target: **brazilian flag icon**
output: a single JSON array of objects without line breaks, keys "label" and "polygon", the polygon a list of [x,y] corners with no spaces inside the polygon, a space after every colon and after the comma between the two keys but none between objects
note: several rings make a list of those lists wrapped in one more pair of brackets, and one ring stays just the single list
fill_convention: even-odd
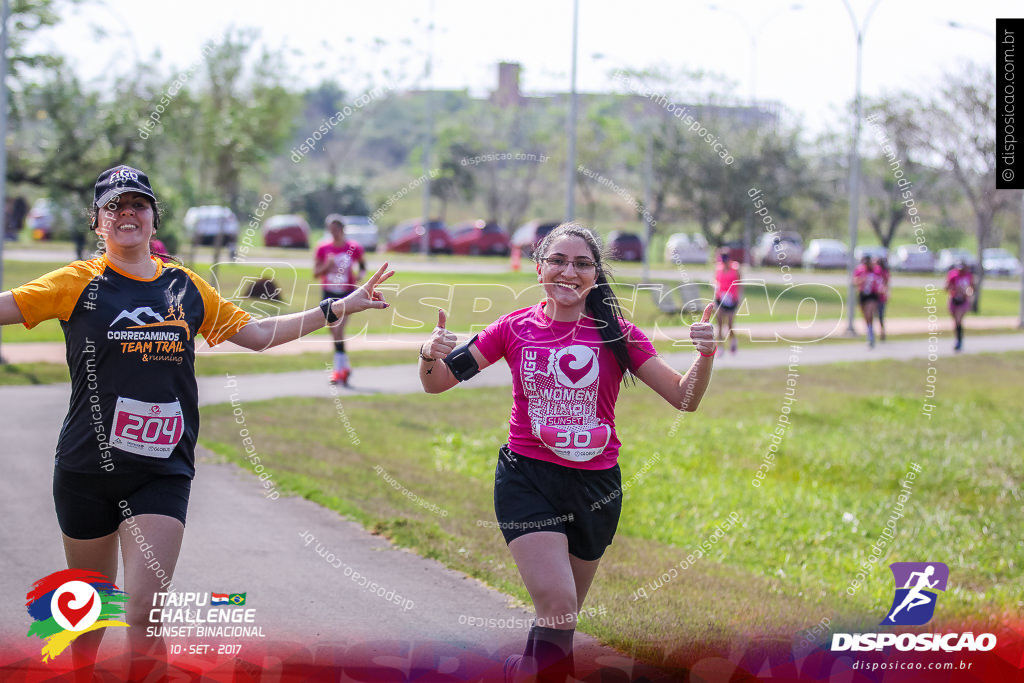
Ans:
[{"label": "brazilian flag icon", "polygon": [[236,594],[230,594],[228,600],[233,605],[240,606],[245,604],[246,600],[246,593],[240,593]]}]

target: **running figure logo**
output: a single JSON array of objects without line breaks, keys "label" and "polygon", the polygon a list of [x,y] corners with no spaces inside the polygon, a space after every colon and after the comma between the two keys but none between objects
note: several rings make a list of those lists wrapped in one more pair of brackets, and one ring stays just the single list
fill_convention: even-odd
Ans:
[{"label": "running figure logo", "polygon": [[947,564],[936,562],[919,563],[911,562],[891,563],[890,568],[894,576],[896,588],[892,606],[881,625],[923,625],[932,619],[938,595],[935,591],[946,591],[949,572]]}]

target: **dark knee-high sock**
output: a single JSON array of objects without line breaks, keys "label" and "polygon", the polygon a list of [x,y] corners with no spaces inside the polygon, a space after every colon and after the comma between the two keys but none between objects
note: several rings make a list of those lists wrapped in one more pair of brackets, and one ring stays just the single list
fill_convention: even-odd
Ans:
[{"label": "dark knee-high sock", "polygon": [[524,673],[536,671],[536,680],[540,683],[563,683],[575,677],[575,672],[572,645],[574,630],[558,629],[536,626],[530,628],[523,658],[517,664],[513,676],[522,667]]}]

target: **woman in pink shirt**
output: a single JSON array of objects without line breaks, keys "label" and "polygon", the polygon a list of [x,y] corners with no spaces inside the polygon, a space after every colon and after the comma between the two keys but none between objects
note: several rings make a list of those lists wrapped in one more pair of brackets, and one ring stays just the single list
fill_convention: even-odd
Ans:
[{"label": "woman in pink shirt", "polygon": [[510,657],[506,664],[507,681],[542,672],[553,679],[573,675],[572,640],[576,621],[603,554],[613,538],[621,508],[621,478],[617,461],[620,444],[614,426],[614,409],[621,381],[629,375],[640,380],[678,410],[695,411],[709,383],[716,348],[710,318],[714,305],[706,306],[701,322],[692,324],[689,332],[699,354],[684,377],[663,360],[640,330],[623,318],[605,272],[600,246],[592,232],[575,222],[556,227],[538,246],[536,272],[546,300],[501,317],[468,343],[457,348],[455,335],[445,329],[446,315],[440,310],[438,326],[420,350],[419,377],[427,393],[441,393],[504,357],[513,373],[513,399],[508,444],[499,449],[494,492],[496,518],[534,604],[537,616],[523,655]]},{"label": "woman in pink shirt", "polygon": [[949,294],[949,300],[948,307],[954,321],[956,337],[955,351],[962,351],[963,335],[963,318],[971,306],[972,299],[974,295],[974,279],[972,270],[963,261],[959,261],[947,274],[946,281],[946,289]]},{"label": "woman in pink shirt", "polygon": [[861,263],[853,272],[854,283],[858,290],[858,298],[867,329],[868,345],[873,348],[875,344],[875,338],[873,322],[880,298],[879,293],[881,278],[871,260],[871,256],[864,256]]},{"label": "woman in pink shirt", "polygon": [[[736,310],[739,304],[742,288],[739,283],[741,276],[738,262],[731,260],[727,249],[723,248],[720,253],[720,259],[716,266],[715,274],[716,286],[715,292],[716,318],[718,329],[717,339],[724,341],[729,337],[730,343],[730,351],[734,354],[737,350],[737,341],[733,328],[733,323]],[[723,337],[723,326],[727,331]]]}]

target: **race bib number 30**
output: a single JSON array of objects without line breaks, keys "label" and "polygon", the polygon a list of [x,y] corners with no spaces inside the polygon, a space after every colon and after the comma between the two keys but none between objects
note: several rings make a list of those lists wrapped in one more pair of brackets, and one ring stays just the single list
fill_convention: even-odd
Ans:
[{"label": "race bib number 30", "polygon": [[185,430],[180,403],[176,401],[169,403],[151,403],[120,397],[117,401],[110,444],[121,450],[143,456],[158,458],[169,458]]}]

